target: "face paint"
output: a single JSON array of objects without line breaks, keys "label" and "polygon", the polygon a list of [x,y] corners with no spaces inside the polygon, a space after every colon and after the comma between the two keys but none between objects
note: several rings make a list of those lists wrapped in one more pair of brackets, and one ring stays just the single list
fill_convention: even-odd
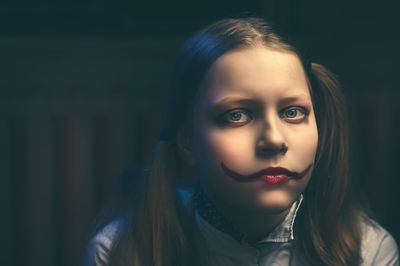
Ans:
[{"label": "face paint", "polygon": [[246,182],[263,181],[271,185],[281,184],[286,182],[292,179],[298,180],[302,178],[309,172],[312,167],[312,164],[307,167],[306,169],[299,173],[297,172],[293,172],[285,168],[279,167],[270,167],[261,170],[255,173],[248,175],[242,175],[230,169],[223,163],[221,163],[221,167],[226,174],[235,180],[239,182]]},{"label": "face paint", "polygon": [[[310,92],[300,59],[295,54],[274,50],[263,46],[237,50],[224,54],[211,66],[200,87],[201,93],[195,101],[192,134],[192,145],[196,160],[196,169],[197,177],[208,193],[222,206],[236,210],[260,212],[275,212],[288,209],[306,188],[312,174],[318,143],[318,131]],[[285,166],[288,170],[268,168],[270,166]],[[286,146],[285,153],[281,148]]]}]

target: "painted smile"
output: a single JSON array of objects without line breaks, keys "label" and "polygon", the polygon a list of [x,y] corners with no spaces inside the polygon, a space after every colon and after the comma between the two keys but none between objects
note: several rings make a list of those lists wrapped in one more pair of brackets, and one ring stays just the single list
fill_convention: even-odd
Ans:
[{"label": "painted smile", "polygon": [[307,167],[306,169],[299,173],[297,172],[293,172],[285,168],[281,167],[270,167],[261,170],[249,175],[242,175],[230,169],[223,163],[221,163],[221,167],[226,174],[235,180],[239,182],[245,182],[264,181],[272,185],[284,183],[291,179],[295,179],[297,180],[302,178],[311,170],[312,164]]}]

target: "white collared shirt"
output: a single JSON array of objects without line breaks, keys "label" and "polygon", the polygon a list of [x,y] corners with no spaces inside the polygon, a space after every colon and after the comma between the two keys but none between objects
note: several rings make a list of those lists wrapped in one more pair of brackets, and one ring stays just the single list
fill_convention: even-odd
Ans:
[{"label": "white collared shirt", "polygon": [[[208,257],[207,260],[209,266],[224,265],[252,266],[261,265],[289,265],[290,258],[294,247],[294,238],[293,225],[297,212],[301,205],[303,198],[302,194],[299,199],[294,202],[283,222],[279,225],[263,239],[252,245],[243,240],[238,241],[229,235],[221,232],[206,221],[196,211],[196,220],[202,234],[205,237],[208,249],[206,253]],[[295,263],[291,265],[300,265],[299,262]]]},{"label": "white collared shirt", "polygon": [[[303,195],[298,200],[294,202],[284,221],[262,240],[253,245],[248,244],[246,241],[238,241],[229,235],[220,231],[207,222],[196,212],[196,220],[200,230],[206,241],[207,250],[205,250],[207,266],[287,266],[291,260],[293,265],[306,265],[303,256],[296,248],[293,229],[293,225],[298,211],[303,200]],[[387,231],[376,222],[371,220],[375,227],[366,222],[362,224],[362,238],[361,253],[363,260],[362,266],[399,266],[399,253],[398,248],[394,239]],[[108,260],[110,249],[115,238],[122,221],[121,219],[116,219],[100,231],[89,243],[86,254],[85,266],[108,266]]]}]

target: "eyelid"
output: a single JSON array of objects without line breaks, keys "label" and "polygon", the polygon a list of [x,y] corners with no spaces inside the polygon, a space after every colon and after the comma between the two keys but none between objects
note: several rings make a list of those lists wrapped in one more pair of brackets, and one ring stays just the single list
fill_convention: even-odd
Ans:
[{"label": "eyelid", "polygon": [[298,109],[303,110],[305,114],[308,114],[309,113],[309,109],[307,107],[303,106],[287,106],[289,107],[285,107],[282,111],[283,112],[289,109]]},{"label": "eyelid", "polygon": [[236,122],[238,123],[228,121],[225,119],[223,118],[230,113],[235,111],[239,111],[243,113],[249,117],[249,120],[252,120],[253,118],[252,112],[246,108],[234,108],[227,110],[223,112],[223,113],[218,116],[217,120],[226,124],[240,124],[245,122]]},{"label": "eyelid", "polygon": [[219,116],[223,116],[231,112],[236,111],[243,111],[248,114],[252,112],[250,110],[246,108],[239,107],[237,108],[233,108],[225,111]]},{"label": "eyelid", "polygon": [[281,115],[288,110],[292,109],[299,110],[303,113],[303,117],[299,118],[286,118],[291,121],[296,121],[300,120],[301,121],[305,120],[308,116],[310,112],[309,108],[301,106],[290,106],[285,108],[281,111]]},{"label": "eyelid", "polygon": [[[296,105],[298,106],[289,106],[284,108],[279,112],[281,117],[285,119],[294,123],[297,122],[301,122],[305,120],[308,116],[310,112],[310,108],[305,106],[300,106]],[[232,122],[225,119],[225,116],[234,111],[239,111],[243,113],[248,116],[250,121],[253,120],[255,119],[255,115],[252,111],[247,108],[239,107],[235,108],[223,111],[220,115],[217,116],[217,121],[224,124],[229,125],[229,124],[234,125],[244,124],[249,122],[249,121],[243,122]],[[283,113],[290,109],[294,109],[298,110],[304,114],[301,118],[287,118],[283,117]]]}]

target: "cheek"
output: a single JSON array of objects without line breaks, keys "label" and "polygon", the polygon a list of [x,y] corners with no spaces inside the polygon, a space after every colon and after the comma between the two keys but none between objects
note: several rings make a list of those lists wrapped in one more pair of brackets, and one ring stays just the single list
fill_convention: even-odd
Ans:
[{"label": "cheek", "polygon": [[315,158],[316,153],[318,144],[318,131],[316,125],[310,127],[306,130],[302,131],[301,134],[294,135],[292,139],[292,150],[296,155],[296,157],[303,160],[308,163],[311,161],[312,162]]},{"label": "cheek", "polygon": [[311,148],[313,152],[314,156],[315,156],[317,150],[319,139],[318,130],[315,119],[314,117],[314,122],[312,131],[309,134],[309,139],[308,144]]},{"label": "cheek", "polygon": [[209,167],[211,163],[218,167],[219,167],[221,162],[231,165],[237,165],[241,161],[246,160],[245,157],[253,154],[251,142],[252,136],[247,132],[235,132],[211,131],[211,130],[206,132],[203,136],[202,141],[200,147],[200,155],[203,161],[206,160]]}]

